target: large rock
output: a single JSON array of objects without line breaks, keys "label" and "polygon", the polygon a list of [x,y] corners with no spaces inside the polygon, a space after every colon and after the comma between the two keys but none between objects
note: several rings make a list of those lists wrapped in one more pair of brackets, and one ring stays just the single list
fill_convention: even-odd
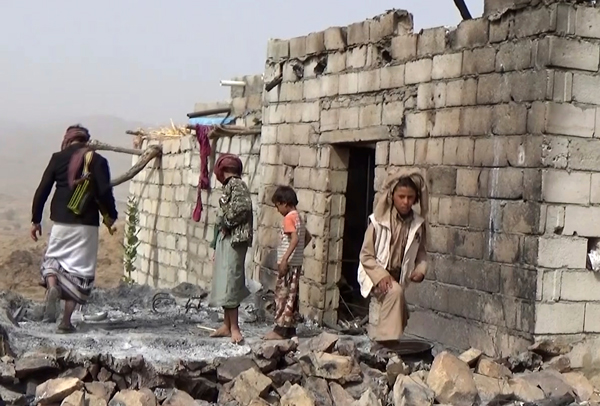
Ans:
[{"label": "large rock", "polygon": [[91,382],[89,383],[85,383],[86,392],[106,401],[107,402],[110,400],[116,391],[116,384],[112,382]]},{"label": "large rock", "polygon": [[368,390],[364,392],[360,399],[354,402],[351,406],[382,406],[382,403],[378,396],[373,393],[374,392],[369,389]]},{"label": "large rock", "polygon": [[73,393],[83,388],[84,385],[82,381],[76,378],[58,378],[49,380],[40,385],[36,389],[36,398],[40,405],[47,405],[61,402],[67,397]]},{"label": "large rock", "polygon": [[485,376],[498,379],[503,378],[508,378],[513,376],[512,372],[505,366],[486,358],[481,358],[477,366],[476,373]]},{"label": "large rock", "polygon": [[138,391],[136,390],[123,390],[117,393],[114,397],[109,403],[109,406],[157,406],[157,401],[155,395],[149,390],[143,389]]},{"label": "large rock", "polygon": [[472,406],[476,401],[478,394],[476,385],[468,365],[467,364],[448,352],[444,351],[437,355],[433,363],[427,379],[428,386],[435,392],[436,400],[440,403],[446,403],[458,406]]},{"label": "large rock", "polygon": [[595,391],[594,387],[586,377],[582,373],[576,372],[570,372],[562,374],[562,378],[566,381],[566,383],[572,387],[577,395],[581,401],[585,402],[590,400]]},{"label": "large rock", "polygon": [[396,381],[393,388],[393,396],[394,406],[429,406],[433,405],[435,398],[435,393],[423,383],[405,375],[400,375]]},{"label": "large rock", "polygon": [[569,356],[561,355],[551,358],[544,366],[545,369],[553,369],[561,373],[565,373],[571,371],[571,362]]},{"label": "large rock", "polygon": [[316,406],[315,401],[312,397],[310,393],[300,385],[296,384],[289,389],[285,395],[283,395],[280,402],[280,406]]},{"label": "large rock", "polygon": [[353,358],[330,354],[322,352],[317,353],[311,352],[300,357],[300,364],[304,373],[309,376],[315,376],[330,380],[335,380],[347,382],[347,378],[353,375],[355,364]]},{"label": "large rock", "polygon": [[478,374],[474,374],[473,378],[477,387],[480,399],[486,403],[493,399],[497,396],[501,394],[506,394],[507,391],[506,388],[507,385],[505,381],[500,379]]},{"label": "large rock", "polygon": [[546,397],[560,397],[570,393],[574,393],[573,389],[566,381],[559,372],[552,370],[545,370],[528,374],[522,376],[523,379],[542,389]]},{"label": "large rock", "polygon": [[241,356],[239,357],[235,357],[220,359],[216,362],[218,363],[217,370],[217,376],[220,382],[228,382],[233,380],[239,375],[247,370],[254,368],[258,368],[257,364],[252,358],[245,356]]},{"label": "large rock", "polygon": [[85,402],[86,402],[85,406],[108,406],[108,402],[104,399],[88,393],[85,397]]},{"label": "large rock", "polygon": [[504,394],[513,394],[524,401],[529,402],[534,402],[545,398],[545,394],[542,390],[532,383],[521,378],[516,377],[507,381],[507,387],[504,388]]},{"label": "large rock", "polygon": [[305,382],[303,386],[310,392],[313,397],[315,401],[316,406],[334,406],[329,392],[329,386],[326,380],[320,378],[312,377],[308,377]]},{"label": "large rock", "polygon": [[330,382],[329,387],[332,400],[334,405],[343,405],[353,403],[355,400],[342,386],[335,382]]},{"label": "large rock", "polygon": [[30,353],[32,354],[27,354],[15,361],[15,373],[17,378],[24,378],[35,373],[46,371],[51,371],[58,370],[59,366],[56,358],[51,355],[42,353]]},{"label": "large rock", "polygon": [[535,343],[529,347],[530,351],[541,355],[549,357],[568,354],[572,350],[572,346],[570,344],[557,341],[553,340],[543,340]]},{"label": "large rock", "polygon": [[459,357],[460,360],[466,363],[471,367],[474,367],[477,363],[481,357],[483,353],[479,350],[475,348],[470,348],[470,349],[462,353]]},{"label": "large rock", "polygon": [[266,341],[260,342],[253,346],[253,351],[256,356],[266,359],[280,358],[286,354],[297,349],[297,343],[292,340],[274,340],[270,341]]},{"label": "large rock", "polygon": [[268,392],[272,384],[271,380],[256,369],[248,369],[235,378],[233,382],[233,386],[230,392],[231,396],[239,403],[243,406],[247,406],[250,402],[256,398],[265,396]]},{"label": "large rock", "polygon": [[161,405],[166,406],[196,406],[196,402],[193,397],[192,397],[187,393],[183,391],[178,390],[174,390]]},{"label": "large rock", "polygon": [[85,381],[89,374],[89,372],[88,368],[82,366],[74,368],[65,371],[58,376],[60,378],[77,378],[82,381]]},{"label": "large rock", "polygon": [[289,382],[292,384],[300,383],[303,377],[302,372],[302,367],[298,364],[296,364],[284,369],[276,370],[268,374],[268,376],[273,382],[274,386],[282,386],[285,382]]},{"label": "large rock", "polygon": [[16,392],[1,385],[0,386],[0,399],[4,400],[8,405],[22,405],[26,404],[25,397],[22,393]]},{"label": "large rock", "polygon": [[298,348],[299,352],[303,353],[314,352],[331,352],[335,345],[339,339],[339,335],[328,333],[329,332],[324,332],[317,336],[312,338],[302,343]]},{"label": "large rock", "polygon": [[86,406],[85,403],[85,393],[81,390],[77,391],[72,393],[72,394],[65,398],[61,404],[61,406]]},{"label": "large rock", "polygon": [[388,382],[390,386],[394,386],[396,380],[399,375],[406,375],[410,374],[411,370],[409,366],[404,363],[398,356],[393,356],[388,362],[386,367],[386,371]]},{"label": "large rock", "polygon": [[0,362],[0,381],[6,383],[13,383],[16,377],[15,365],[12,363],[4,362]]}]

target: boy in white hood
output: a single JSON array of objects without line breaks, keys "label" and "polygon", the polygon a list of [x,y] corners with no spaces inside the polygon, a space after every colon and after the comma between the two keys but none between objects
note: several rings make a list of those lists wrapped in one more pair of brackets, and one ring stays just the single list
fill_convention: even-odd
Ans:
[{"label": "boy in white hood", "polygon": [[[371,295],[380,303],[379,323],[369,331],[370,338],[379,343],[399,340],[403,334],[409,317],[405,299],[405,291],[410,282],[420,283],[424,279],[427,269],[426,234],[426,219],[428,207],[428,195],[426,182],[419,172],[413,170],[393,173],[389,175],[375,203],[374,213],[369,217],[370,222],[366,231],[360,255],[360,262],[358,272],[358,281],[361,287],[361,293],[365,298]],[[420,202],[420,214],[414,213],[413,206]]]}]

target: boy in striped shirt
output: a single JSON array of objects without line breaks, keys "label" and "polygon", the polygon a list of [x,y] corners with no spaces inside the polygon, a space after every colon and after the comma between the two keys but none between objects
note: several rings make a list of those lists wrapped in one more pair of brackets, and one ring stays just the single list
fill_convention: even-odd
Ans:
[{"label": "boy in striped shirt", "polygon": [[272,201],[283,218],[280,234],[280,241],[277,251],[278,273],[275,296],[276,309],[274,330],[265,336],[264,340],[273,340],[288,339],[296,336],[296,316],[298,309],[298,298],[299,284],[304,256],[303,251],[312,238],[300,216],[296,208],[298,201],[296,193],[290,186],[279,186],[273,194]]}]

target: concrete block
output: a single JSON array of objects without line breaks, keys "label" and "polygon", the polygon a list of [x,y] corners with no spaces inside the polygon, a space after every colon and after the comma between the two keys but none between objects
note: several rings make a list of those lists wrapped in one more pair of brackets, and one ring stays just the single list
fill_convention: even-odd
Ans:
[{"label": "concrete block", "polygon": [[355,73],[349,73],[343,74],[339,76],[339,91],[340,95],[345,95],[354,94],[358,93],[358,73],[354,72]]},{"label": "concrete block", "polygon": [[589,38],[600,38],[600,9],[591,7],[587,7],[577,7],[576,12],[575,35],[580,37]]},{"label": "concrete block", "polygon": [[538,303],[535,310],[536,314],[535,334],[571,334],[582,333],[584,327],[585,303],[558,303]]},{"label": "concrete block", "polygon": [[346,48],[347,44],[347,33],[345,27],[332,27],[325,30],[324,35],[324,42],[326,50],[342,50]]},{"label": "concrete block", "polygon": [[293,124],[289,125],[279,125],[277,132],[277,142],[281,144],[308,144],[309,142],[312,130],[312,125],[308,124]]},{"label": "concrete block", "polygon": [[536,64],[539,66],[557,67],[569,69],[574,69],[594,72],[598,71],[600,59],[600,46],[597,44],[574,39],[551,37],[545,39],[538,44],[536,59]]},{"label": "concrete block", "polygon": [[523,170],[516,168],[492,168],[489,173],[487,187],[487,197],[499,199],[519,199],[523,197]]},{"label": "concrete block", "polygon": [[464,50],[463,55],[462,74],[467,75],[480,74],[493,72],[495,69],[496,49],[492,47],[487,47],[483,48],[479,48],[471,50]]},{"label": "concrete block", "polygon": [[430,165],[441,165],[443,158],[443,139],[417,139],[415,146],[415,162],[421,165],[423,164]]},{"label": "concrete block", "polygon": [[435,114],[435,121],[431,132],[431,136],[455,136],[460,135],[461,111],[459,108],[451,108],[449,109],[442,109],[438,110]]},{"label": "concrete block", "polygon": [[572,206],[566,206],[564,225],[562,235],[575,235],[585,237],[591,237],[596,238],[600,237],[600,207],[590,207]]},{"label": "concrete block", "polygon": [[478,81],[477,98],[477,104],[490,104],[507,103],[511,101],[510,88],[508,82],[508,76],[494,73],[486,75],[480,76]]},{"label": "concrete block", "polygon": [[547,133],[561,135],[568,135],[580,137],[593,137],[595,130],[595,119],[596,113],[595,109],[589,108],[584,108],[569,104],[547,103],[546,122],[545,128]]},{"label": "concrete block", "polygon": [[324,32],[318,32],[316,33],[312,33],[307,36],[306,43],[306,51],[307,55],[318,54],[325,52],[325,37]]},{"label": "concrete block", "polygon": [[554,71],[537,71],[516,72],[503,75],[508,79],[508,87],[511,101],[517,102],[543,100],[550,99],[553,93],[552,88],[554,81]]},{"label": "concrete block", "polygon": [[591,190],[590,203],[595,204],[600,203],[600,174],[594,172],[591,176]]},{"label": "concrete block", "polygon": [[600,333],[600,303],[586,303],[585,311],[584,328],[584,332],[589,333]]},{"label": "concrete block", "polygon": [[382,89],[391,89],[403,87],[405,83],[404,81],[405,75],[405,65],[401,65],[397,66],[392,66],[384,67],[380,69],[380,85]]},{"label": "concrete block", "polygon": [[479,259],[483,259],[484,256],[486,240],[483,232],[471,231],[463,229],[455,229],[453,241],[450,242],[454,244],[454,249],[455,255],[465,258]]},{"label": "concrete block", "polygon": [[485,255],[485,259],[495,262],[510,264],[518,263],[519,259],[519,253],[520,243],[519,238],[517,235],[502,233],[493,233],[491,237],[487,242],[487,251]]},{"label": "concrete block", "polygon": [[456,78],[461,76],[462,68],[462,60],[463,56],[462,53],[456,53],[450,54],[438,55],[434,56],[433,60],[432,73],[432,79],[447,79]]},{"label": "concrete block", "polygon": [[359,46],[347,51],[346,54],[346,67],[349,69],[357,69],[365,67],[367,59],[367,46]]},{"label": "concrete block", "polygon": [[474,151],[474,140],[469,138],[461,137],[450,137],[444,139],[443,164],[451,166],[469,166],[473,165]]},{"label": "concrete block", "polygon": [[306,36],[293,38],[289,40],[290,56],[292,58],[303,58],[306,54],[306,37]]},{"label": "concrete block", "polygon": [[417,54],[417,42],[418,36],[413,34],[408,34],[410,35],[405,35],[393,37],[391,43],[391,53],[392,57],[395,61],[404,62],[412,60],[416,58]]},{"label": "concrete block", "polygon": [[[279,100],[283,101],[301,101],[303,97],[303,82],[284,82],[281,85]],[[277,90],[273,90],[274,93]]]},{"label": "concrete block", "polygon": [[505,232],[515,234],[537,234],[539,227],[541,212],[541,205],[531,202],[507,202],[502,211],[502,230]]},{"label": "concrete block", "polygon": [[340,109],[330,109],[321,111],[320,127],[321,131],[326,131],[337,130],[339,127],[339,119]]},{"label": "concrete block", "polygon": [[353,142],[373,142],[389,140],[390,136],[387,126],[375,126],[361,129],[351,129],[323,132],[319,138],[319,143],[324,144],[352,143]]},{"label": "concrete block", "polygon": [[387,166],[389,162],[389,157],[390,143],[385,141],[383,142],[378,142],[376,145],[376,150],[375,163],[376,165],[380,165]]},{"label": "concrete block", "polygon": [[548,206],[546,210],[545,229],[545,234],[561,234],[565,224],[565,207],[561,206]]},{"label": "concrete block", "polygon": [[582,74],[573,74],[572,93],[573,100],[582,103],[594,104],[599,105],[600,103],[600,96],[596,90],[600,85],[600,77]]},{"label": "concrete block", "polygon": [[[540,35],[548,32],[552,32],[556,30],[557,26],[556,6],[551,5],[546,7],[542,7],[535,9],[528,10],[528,12],[522,13],[516,13],[510,31],[510,36],[514,38],[522,38]],[[527,1],[525,0],[517,0],[520,1]]]},{"label": "concrete block", "polygon": [[549,237],[543,236],[539,238],[538,253],[538,265],[543,267],[556,269],[560,268],[577,269],[585,268],[586,264],[587,248],[587,239],[574,237]]},{"label": "concrete block", "polygon": [[493,114],[492,132],[497,135],[515,135],[526,134],[527,130],[527,106],[512,103],[510,104],[498,105],[494,107]]},{"label": "concrete block", "polygon": [[418,113],[409,113],[405,115],[406,124],[405,129],[405,137],[412,138],[417,138],[428,137],[431,133],[433,126],[433,115],[428,112],[420,112]]},{"label": "concrete block", "polygon": [[596,139],[572,139],[568,147],[568,153],[569,169],[580,170],[598,171],[600,167],[598,160],[598,153],[600,153],[600,140]]},{"label": "concrete block", "polygon": [[439,223],[443,225],[447,225],[467,227],[469,224],[469,199],[461,197],[442,197],[439,201]]},{"label": "concrete block", "polygon": [[492,125],[492,114],[493,110],[491,107],[481,106],[475,107],[466,107],[461,109],[460,124],[460,134],[465,135],[480,136],[490,134]]},{"label": "concrete block", "polygon": [[382,122],[383,125],[401,125],[404,121],[404,104],[401,100],[396,102],[383,103]]},{"label": "concrete block", "polygon": [[405,84],[416,84],[431,81],[432,76],[432,59],[427,58],[412,62],[408,62],[405,66]]},{"label": "concrete block", "polygon": [[355,23],[348,26],[347,35],[348,45],[356,45],[367,44],[369,41],[369,31],[370,25],[368,21],[364,21],[362,22]]},{"label": "concrete block", "polygon": [[376,17],[368,21],[370,27],[369,30],[369,38],[371,42],[377,42],[395,35],[410,33],[413,29],[413,19],[411,14],[404,10],[391,10],[391,11]]},{"label": "concrete block", "polygon": [[498,20],[490,21],[489,36],[489,43],[493,44],[506,41],[508,38],[509,30],[513,23],[513,15],[503,15]]},{"label": "concrete block", "polygon": [[446,48],[447,30],[445,27],[438,27],[434,28],[425,29],[418,35],[417,46],[417,55],[420,57],[444,53]]},{"label": "concrete block", "polygon": [[[326,68],[325,73],[329,74],[332,73],[338,73],[344,71],[346,68],[346,59],[347,57],[345,52],[340,52],[336,53],[331,53],[327,55],[327,64]],[[314,67],[313,72],[314,74]]]},{"label": "concrete block", "polygon": [[372,105],[361,106],[359,109],[359,128],[363,128],[375,126],[380,126],[382,118],[382,104],[370,104]]},{"label": "concrete block", "polygon": [[380,69],[373,70],[369,70],[363,71],[358,72],[358,92],[361,93],[379,91],[381,87],[381,82]]},{"label": "concrete block", "polygon": [[456,190],[457,169],[453,168],[440,166],[441,167],[432,167],[427,170],[427,177],[430,187],[430,192],[435,195],[437,194],[444,195],[454,195]]},{"label": "concrete block", "polygon": [[395,141],[390,143],[389,150],[389,164],[398,166],[413,165],[415,164],[415,139],[405,139],[407,140]]},{"label": "concrete block", "polygon": [[508,42],[501,45],[497,53],[495,69],[499,72],[515,71],[528,69],[534,66],[532,56],[533,49],[532,40],[527,39],[516,42]]},{"label": "concrete block", "polygon": [[325,75],[320,77],[320,93],[321,97],[330,97],[337,96],[339,92],[339,75]]},{"label": "concrete block", "polygon": [[434,83],[428,83],[420,84],[417,90],[417,108],[420,110],[427,110],[436,108],[440,109],[446,106],[446,82],[436,82]]},{"label": "concrete block", "polygon": [[473,48],[487,45],[489,36],[489,20],[486,18],[479,18],[475,19],[467,20],[462,21],[456,29],[450,33],[450,39],[453,49]]},{"label": "concrete block", "polygon": [[464,80],[459,80],[451,81],[446,83],[446,91],[445,106],[451,107],[475,105],[477,102],[477,79],[472,78]]},{"label": "concrete block", "polygon": [[573,75],[571,72],[555,71],[554,74],[554,80],[553,87],[552,100],[558,102],[570,102],[573,98]]},{"label": "concrete block", "polygon": [[289,58],[289,52],[290,50],[289,45],[289,41],[285,40],[275,39],[270,39],[267,46],[267,59],[280,60]]},{"label": "concrete block", "polygon": [[[300,83],[304,84],[303,85],[303,98],[307,100],[312,100],[321,98],[321,78],[318,79],[310,79]],[[295,100],[299,101],[303,99],[302,98]]]},{"label": "concrete block", "polygon": [[340,109],[339,114],[339,120],[338,127],[340,130],[349,129],[359,128],[359,115],[360,117],[359,107],[351,107],[345,108]]}]

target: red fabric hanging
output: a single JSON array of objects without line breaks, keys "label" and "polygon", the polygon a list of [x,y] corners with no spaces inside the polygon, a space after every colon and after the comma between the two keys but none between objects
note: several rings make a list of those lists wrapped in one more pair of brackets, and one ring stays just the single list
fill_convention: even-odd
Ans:
[{"label": "red fabric hanging", "polygon": [[212,151],[208,135],[212,129],[212,126],[206,125],[196,125],[196,137],[199,144],[201,162],[200,175],[197,196],[197,200],[195,208],[193,212],[193,219],[196,223],[200,221],[203,208],[201,197],[201,190],[210,190],[210,178],[208,168],[208,159]]}]

